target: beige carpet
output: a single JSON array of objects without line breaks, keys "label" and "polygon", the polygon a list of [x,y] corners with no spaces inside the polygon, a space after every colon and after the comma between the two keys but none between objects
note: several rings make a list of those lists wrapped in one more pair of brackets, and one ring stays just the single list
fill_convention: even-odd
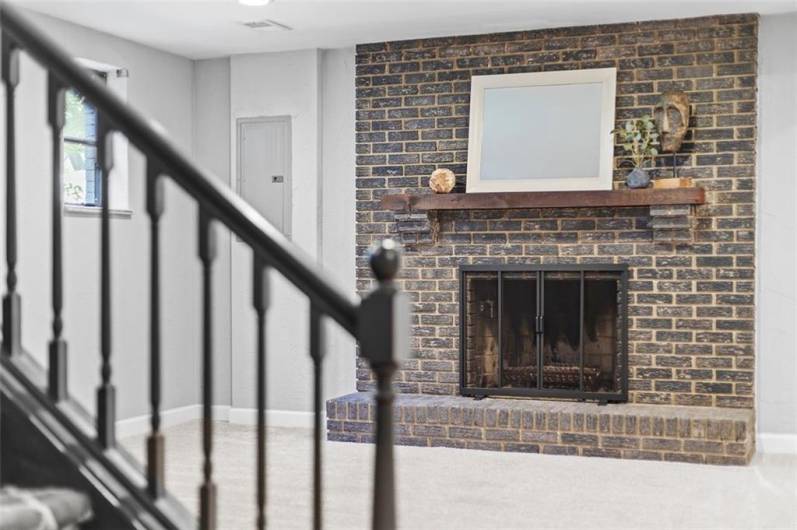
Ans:
[{"label": "beige carpet", "polygon": [[[571,529],[590,528],[613,529],[662,529],[669,528],[732,529],[797,529],[797,458],[788,456],[758,457],[750,467],[728,467],[561,456],[498,453],[438,448],[397,447],[399,526],[406,530],[476,529]],[[268,435],[268,525],[270,529],[310,529],[311,440],[309,430],[270,428]],[[255,442],[254,427],[217,423],[213,469],[219,492],[219,523],[224,530],[253,529],[255,486],[254,460]],[[369,527],[373,448],[367,444],[325,443],[325,529],[365,529]],[[167,487],[191,509],[196,511],[201,465],[200,432],[198,421],[166,429]],[[134,437],[122,442],[140,459],[143,455],[144,437]]]}]

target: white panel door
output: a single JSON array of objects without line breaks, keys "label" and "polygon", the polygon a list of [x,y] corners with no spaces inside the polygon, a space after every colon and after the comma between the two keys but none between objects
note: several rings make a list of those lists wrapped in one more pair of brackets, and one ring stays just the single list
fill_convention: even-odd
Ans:
[{"label": "white panel door", "polygon": [[290,157],[291,143],[290,117],[275,117],[238,120],[238,193],[276,227],[290,238],[290,195],[291,161]]}]

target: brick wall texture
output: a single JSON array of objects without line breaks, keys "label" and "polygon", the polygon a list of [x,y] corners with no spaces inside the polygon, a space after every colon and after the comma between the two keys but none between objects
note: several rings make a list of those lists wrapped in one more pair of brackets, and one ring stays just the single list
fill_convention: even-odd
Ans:
[{"label": "brick wall texture", "polygon": [[[546,209],[441,212],[439,238],[408,238],[400,284],[413,301],[413,358],[403,362],[395,381],[400,392],[448,395],[458,394],[459,347],[457,267],[463,263],[531,263],[628,262],[630,269],[630,308],[629,379],[630,401],[637,403],[752,408],[754,391],[754,237],[757,15],[734,15],[368,44],[356,47],[357,265],[358,289],[368,291],[372,280],[366,261],[367,248],[375,241],[398,234],[395,213],[381,209],[379,199],[386,194],[427,192],[428,175],[436,168],[448,167],[458,176],[457,192],[463,192],[466,172],[470,81],[472,75],[606,67],[617,67],[616,121],[650,114],[662,91],[685,90],[693,104],[690,130],[677,161],[680,176],[688,176],[707,190],[707,204],[694,208],[690,240],[673,242],[654,237],[650,208]],[[373,388],[365,362],[358,363],[358,390]],[[654,175],[671,175],[670,155],[659,158]],[[628,169],[620,168],[623,154],[617,150],[615,182],[622,182]]]}]

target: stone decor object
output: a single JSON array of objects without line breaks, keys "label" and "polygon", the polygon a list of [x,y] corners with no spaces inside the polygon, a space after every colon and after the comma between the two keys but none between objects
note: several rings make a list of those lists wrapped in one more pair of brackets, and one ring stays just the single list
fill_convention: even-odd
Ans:
[{"label": "stone decor object", "polygon": [[654,117],[659,130],[660,136],[661,151],[675,153],[680,149],[688,128],[691,110],[687,93],[680,92],[666,92],[662,94],[660,101],[654,110]]},{"label": "stone decor object", "polygon": [[647,188],[650,184],[651,180],[650,176],[644,168],[636,167],[627,175],[626,182],[627,188],[638,189]]},{"label": "stone decor object", "polygon": [[432,172],[429,181],[429,187],[436,193],[450,193],[456,184],[456,178],[453,172],[449,169],[443,168],[439,168]]}]

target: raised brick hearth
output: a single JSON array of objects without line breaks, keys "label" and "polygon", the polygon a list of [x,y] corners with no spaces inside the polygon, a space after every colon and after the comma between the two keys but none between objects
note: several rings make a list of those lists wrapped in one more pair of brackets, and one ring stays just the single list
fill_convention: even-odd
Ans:
[{"label": "raised brick hearth", "polygon": [[[388,236],[401,238],[406,250],[399,285],[412,300],[413,358],[401,363],[394,384],[404,404],[436,402],[469,410],[538,411],[558,407],[586,411],[593,405],[489,400],[478,404],[459,398],[459,265],[466,264],[627,263],[629,275],[629,404],[601,408],[600,414],[635,416],[638,430],[645,422],[687,417],[698,422],[686,437],[638,434],[592,433],[581,438],[562,437],[574,430],[516,428],[517,440],[499,441],[488,437],[503,435],[491,427],[399,422],[400,440],[507,449],[526,443],[544,450],[677,459],[743,462],[752,450],[754,356],[755,207],[757,15],[721,16],[366,44],[356,47],[357,212],[356,230],[358,290],[365,293],[373,285],[365,254],[371,244]],[[692,104],[690,129],[677,161],[680,174],[706,190],[705,205],[677,207],[546,208],[438,211],[435,238],[427,227],[426,212],[393,212],[380,203],[384,195],[428,193],[428,177],[436,168],[447,167],[457,175],[456,193],[465,191],[470,83],[471,75],[604,67],[617,67],[616,121],[650,114],[663,91],[686,90]],[[744,440],[737,442],[710,437],[697,426],[724,419],[745,424]],[[339,422],[338,416],[330,418],[333,439],[367,439],[355,429],[368,429],[362,421]],[[358,359],[357,390],[369,392],[374,386],[366,361]],[[658,157],[654,176],[671,176],[671,156]],[[615,183],[618,188],[627,173],[619,148],[615,160]],[[736,437],[736,430],[712,427],[712,435]],[[550,437],[549,442],[523,440],[530,435]],[[669,447],[649,454],[655,442]],[[428,427],[440,436],[420,435]],[[613,443],[629,443],[629,448],[609,447]],[[470,442],[463,433],[471,433],[479,439]],[[347,396],[342,403],[363,399]]]},{"label": "raised brick hearth", "polygon": [[[591,456],[717,464],[747,464],[754,453],[754,416],[752,410],[627,404],[601,406],[591,403],[518,399],[475,399],[456,396],[399,395],[394,408],[396,443],[403,445]],[[372,442],[374,407],[371,393],[357,392],[327,402],[328,438],[333,441]]]}]

